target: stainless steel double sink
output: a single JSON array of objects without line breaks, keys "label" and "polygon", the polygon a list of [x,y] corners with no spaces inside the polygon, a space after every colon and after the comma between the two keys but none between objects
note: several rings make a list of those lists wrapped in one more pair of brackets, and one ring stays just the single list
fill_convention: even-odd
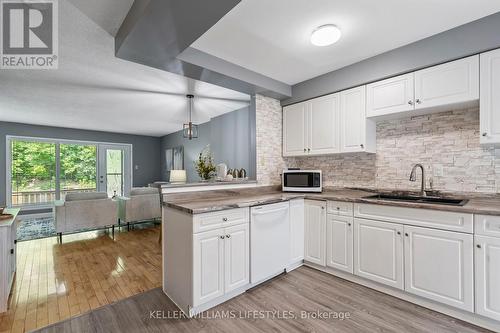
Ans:
[{"label": "stainless steel double sink", "polygon": [[378,194],[364,197],[364,199],[370,199],[386,201],[406,202],[419,203],[436,204],[440,205],[457,206],[463,206],[470,200],[461,198],[454,198],[438,196],[421,196],[403,193],[380,193]]}]

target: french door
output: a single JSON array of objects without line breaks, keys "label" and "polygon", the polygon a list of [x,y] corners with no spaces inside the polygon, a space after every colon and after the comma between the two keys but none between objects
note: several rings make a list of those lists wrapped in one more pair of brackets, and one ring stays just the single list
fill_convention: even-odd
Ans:
[{"label": "french door", "polygon": [[99,144],[98,149],[98,191],[107,192],[109,197],[117,195],[120,196],[125,196],[129,194],[131,186],[131,150],[129,145],[109,144]]}]

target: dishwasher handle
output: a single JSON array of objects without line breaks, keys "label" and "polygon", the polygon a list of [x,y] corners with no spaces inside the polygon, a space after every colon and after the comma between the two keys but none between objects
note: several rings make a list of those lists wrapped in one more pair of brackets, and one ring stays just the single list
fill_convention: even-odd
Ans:
[{"label": "dishwasher handle", "polygon": [[253,210],[252,213],[252,215],[262,215],[275,213],[283,211],[286,211],[290,208],[288,207],[285,207],[276,209],[269,210],[265,210],[257,211]]}]

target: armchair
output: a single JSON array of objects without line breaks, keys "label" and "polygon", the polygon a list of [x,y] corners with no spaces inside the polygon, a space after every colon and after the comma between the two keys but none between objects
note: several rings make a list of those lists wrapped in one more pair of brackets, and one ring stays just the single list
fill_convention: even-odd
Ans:
[{"label": "armchair", "polygon": [[160,193],[158,188],[146,187],[140,188],[132,188],[130,192],[130,197],[127,198],[123,197],[117,197],[118,205],[118,215],[120,223],[126,223],[128,228],[130,227],[130,223],[161,218],[161,212]]},{"label": "armchair", "polygon": [[78,231],[84,229],[96,228],[114,226],[117,222],[117,203],[108,197],[107,193],[103,192],[89,192],[85,193],[67,193],[65,200],[59,200],[55,202],[55,227],[62,243],[62,233],[68,233]]}]

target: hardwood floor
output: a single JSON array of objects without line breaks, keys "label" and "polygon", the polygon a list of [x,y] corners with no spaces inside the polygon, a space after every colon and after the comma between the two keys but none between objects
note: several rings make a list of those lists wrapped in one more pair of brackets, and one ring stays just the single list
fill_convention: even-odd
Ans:
[{"label": "hardwood floor", "polygon": [[120,232],[116,230],[114,240],[102,230],[63,236],[63,244],[58,244],[56,237],[17,243],[17,262],[18,266],[13,289],[9,302],[9,311],[0,315],[0,333],[29,331],[55,323],[131,296],[161,286],[161,246],[158,242],[159,226],[151,228]]},{"label": "hardwood floor", "polygon": [[[461,321],[358,285],[306,267],[302,267],[292,272],[279,277],[266,284],[249,291],[215,308],[204,313],[202,317],[194,319],[178,318],[179,312],[173,303],[158,288],[113,304],[101,308],[43,329],[39,332],[168,332],[366,332],[487,332],[487,331]],[[268,313],[267,318],[259,318],[263,311],[281,311],[273,314],[282,318],[272,318],[272,313]],[[317,311],[325,314],[331,318],[312,318]],[[342,320],[335,318],[334,312],[351,316]],[[233,314],[236,318],[219,318],[225,314]],[[303,318],[302,311],[310,316]],[[291,315],[298,317],[290,319]]]}]

